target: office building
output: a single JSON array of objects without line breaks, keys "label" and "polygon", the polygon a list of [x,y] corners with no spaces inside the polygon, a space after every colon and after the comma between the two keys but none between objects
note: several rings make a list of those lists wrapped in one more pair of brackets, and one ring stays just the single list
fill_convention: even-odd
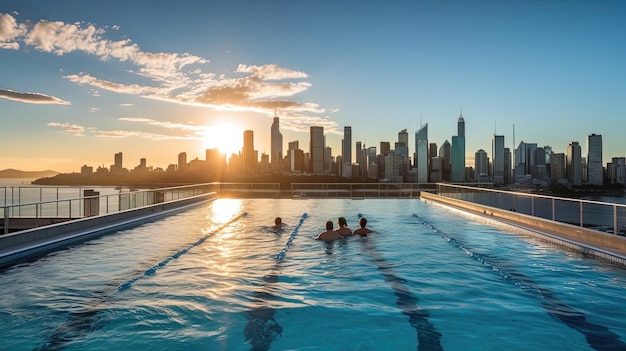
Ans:
[{"label": "office building", "polygon": [[247,130],[243,132],[243,136],[242,165],[242,173],[245,175],[251,175],[254,173],[256,160],[255,161],[254,139],[253,130]]},{"label": "office building", "polygon": [[560,183],[567,179],[566,157],[565,153],[552,153],[551,158],[551,179],[553,183]]},{"label": "office building", "polygon": [[417,183],[427,183],[429,174],[429,161],[428,130],[428,123],[427,123],[419,129],[415,134],[415,150],[414,161],[415,167],[417,171]]},{"label": "office building", "polygon": [[497,135],[493,134],[492,139],[492,172],[491,172],[494,185],[501,185],[505,184],[505,141],[503,135]]},{"label": "office building", "polygon": [[453,136],[451,146],[451,157],[450,161],[451,169],[451,182],[465,182],[465,138],[462,136]]},{"label": "office building", "polygon": [[283,163],[283,137],[280,131],[279,126],[279,117],[277,116],[275,110],[275,114],[271,128],[270,141],[271,145],[270,146],[270,158],[271,166],[272,170],[277,171],[281,171]]},{"label": "office building", "polygon": [[609,182],[613,185],[618,185],[616,184],[626,185],[626,157],[613,157],[612,162],[607,165],[607,170]]},{"label": "office building", "polygon": [[322,174],[324,170],[324,153],[325,145],[324,132],[324,128],[320,126],[310,126],[310,151],[309,155],[310,159],[310,165],[309,169],[312,174]]},{"label": "office building", "polygon": [[578,142],[571,141],[567,148],[566,160],[567,178],[570,184],[576,186],[582,186],[582,169],[581,148]]},{"label": "office building", "polygon": [[480,182],[489,182],[489,170],[488,157],[487,152],[480,148],[475,154],[474,171],[475,172],[474,177],[475,181]]},{"label": "office building", "polygon": [[602,151],[602,135],[592,134],[588,135],[587,144],[587,184],[592,185],[599,186],[603,186],[604,174],[603,170]]},{"label": "office building", "polygon": [[451,146],[449,141],[445,140],[439,150],[439,157],[442,158],[442,164],[441,173],[442,181],[450,181],[451,179],[450,173],[451,151]]},{"label": "office building", "polygon": [[344,129],[344,134],[342,146],[342,155],[341,153],[343,163],[348,165],[352,164],[352,133],[351,126],[345,126]]},{"label": "office building", "polygon": [[182,152],[178,154],[178,171],[185,171],[187,168],[187,156],[186,152]]}]

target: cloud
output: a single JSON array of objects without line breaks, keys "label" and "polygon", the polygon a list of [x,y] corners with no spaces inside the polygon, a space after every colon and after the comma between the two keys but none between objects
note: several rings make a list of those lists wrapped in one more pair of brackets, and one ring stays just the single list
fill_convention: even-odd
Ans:
[{"label": "cloud", "polygon": [[18,36],[23,35],[27,28],[23,25],[18,25],[14,17],[8,14],[0,13],[0,48],[13,49],[19,49],[19,43],[13,42]]},{"label": "cloud", "polygon": [[70,102],[51,96],[43,94],[35,93],[29,93],[19,92],[11,90],[6,90],[0,89],[0,98],[27,103],[40,104],[56,104],[69,105]]},{"label": "cloud", "polygon": [[[97,77],[87,72],[71,73],[64,76],[68,81],[122,94],[135,95],[150,99],[225,111],[251,111],[271,117],[275,108],[281,109],[286,115],[285,127],[301,130],[303,121],[312,125],[325,125],[332,128],[327,116],[321,116],[327,111],[316,103],[299,101],[295,97],[311,88],[311,83],[307,82],[308,74],[274,64],[258,65],[238,64],[232,77],[206,72],[206,66],[210,60],[188,53],[148,52],[143,50],[129,39],[113,40],[106,38],[107,30],[119,31],[119,26],[108,26],[100,28],[93,24],[41,20],[35,23],[19,24],[11,14],[0,14],[0,48],[17,49],[22,44],[33,47],[40,52],[46,52],[61,56],[74,52],[80,52],[97,57],[102,62],[115,60],[136,66],[123,72],[132,76],[122,83]],[[290,115],[299,116],[300,121],[295,121]]]},{"label": "cloud", "polygon": [[146,118],[138,117],[122,117],[117,120],[123,121],[143,123],[146,123],[150,125],[157,126],[169,129],[173,129],[195,131],[202,131],[206,129],[206,127],[202,126],[193,125],[180,123],[176,123],[164,121],[158,121]]},{"label": "cloud", "polygon": [[85,127],[74,124],[64,123],[51,122],[46,125],[53,127],[61,128],[63,132],[77,136],[83,136],[85,131]]},{"label": "cloud", "polygon": [[262,80],[277,80],[299,78],[308,78],[308,75],[306,73],[292,70],[278,66],[274,64],[270,64],[262,66],[249,66],[241,64],[237,67],[237,72],[251,73],[255,76]]}]

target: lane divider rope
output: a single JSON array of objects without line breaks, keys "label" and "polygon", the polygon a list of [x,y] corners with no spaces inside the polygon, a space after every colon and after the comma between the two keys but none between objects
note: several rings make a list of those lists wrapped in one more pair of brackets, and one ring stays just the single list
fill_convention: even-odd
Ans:
[{"label": "lane divider rope", "polygon": [[140,275],[134,277],[124,282],[119,285],[117,290],[118,292],[123,291],[128,289],[137,281],[145,277],[151,276],[155,274],[158,269],[162,268],[168,264],[171,260],[179,258],[182,255],[186,253],[191,249],[203,243],[210,236],[220,231],[233,223],[246,216],[247,216],[247,212],[244,212],[239,215],[233,218],[216,229],[200,238],[198,241],[189,245],[164,259],[156,265],[153,266],[144,272]]},{"label": "lane divider rope", "polygon": [[302,225],[306,218],[308,218],[308,214],[307,213],[303,213],[298,223],[290,235],[284,247],[276,256],[277,261],[283,261],[293,241],[298,233],[299,229]]}]

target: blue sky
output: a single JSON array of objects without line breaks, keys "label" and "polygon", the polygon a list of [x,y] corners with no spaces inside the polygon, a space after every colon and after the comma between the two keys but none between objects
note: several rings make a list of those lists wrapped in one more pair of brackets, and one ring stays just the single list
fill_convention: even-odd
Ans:
[{"label": "blue sky", "polygon": [[204,149],[229,144],[231,149],[241,144],[243,129],[253,129],[258,152],[269,153],[269,132],[276,107],[285,143],[299,139],[301,149],[308,150],[309,126],[323,126],[334,156],[340,153],[342,127],[352,126],[353,140],[378,148],[380,141],[396,141],[398,131],[407,128],[411,139],[421,121],[429,125],[429,141],[440,145],[456,134],[456,124],[461,108],[466,122],[467,164],[473,164],[473,153],[481,148],[491,153],[491,134],[505,135],[506,145],[513,149],[513,128],[515,124],[515,145],[522,141],[551,146],[555,152],[565,152],[569,141],[579,141],[584,149],[587,135],[594,133],[603,135],[604,163],[617,156],[626,156],[626,6],[623,1],[187,1],[61,1],[5,0],[0,3],[0,169],[79,171],[82,165],[110,167],[115,152],[124,152],[124,167],[134,168],[144,156],[150,166],[163,167],[176,162],[178,153],[186,151],[189,159],[204,159]]}]

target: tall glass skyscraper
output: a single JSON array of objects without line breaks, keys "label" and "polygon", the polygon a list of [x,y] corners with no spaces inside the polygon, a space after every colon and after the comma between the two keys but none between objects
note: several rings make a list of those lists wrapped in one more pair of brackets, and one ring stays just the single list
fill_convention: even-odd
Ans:
[{"label": "tall glass skyscraper", "polygon": [[504,184],[505,174],[505,158],[504,135],[495,135],[495,133],[492,137],[492,171],[493,183],[496,185],[500,185]]},{"label": "tall glass skyscraper", "polygon": [[602,151],[602,135],[592,134],[588,135],[587,144],[587,184],[592,185],[603,186],[603,180],[604,176],[603,174]]},{"label": "tall glass skyscraper", "polygon": [[572,141],[567,148],[566,160],[567,178],[570,184],[578,186],[582,185],[582,169],[581,148],[578,142]]},{"label": "tall glass skyscraper", "polygon": [[271,128],[271,149],[270,151],[271,155],[271,159],[272,169],[278,171],[282,170],[283,158],[283,153],[282,155],[283,147],[283,137],[279,129],[279,117],[277,116],[275,110],[275,114]]},{"label": "tall glass skyscraper", "polygon": [[427,123],[419,129],[415,134],[415,150],[414,163],[417,170],[417,183],[427,183],[428,181],[429,166],[428,149],[428,123]]},{"label": "tall glass skyscraper", "polygon": [[344,164],[346,164],[351,165],[352,163],[352,137],[351,139],[352,133],[351,126],[344,126],[344,136],[343,140],[342,159]]}]

